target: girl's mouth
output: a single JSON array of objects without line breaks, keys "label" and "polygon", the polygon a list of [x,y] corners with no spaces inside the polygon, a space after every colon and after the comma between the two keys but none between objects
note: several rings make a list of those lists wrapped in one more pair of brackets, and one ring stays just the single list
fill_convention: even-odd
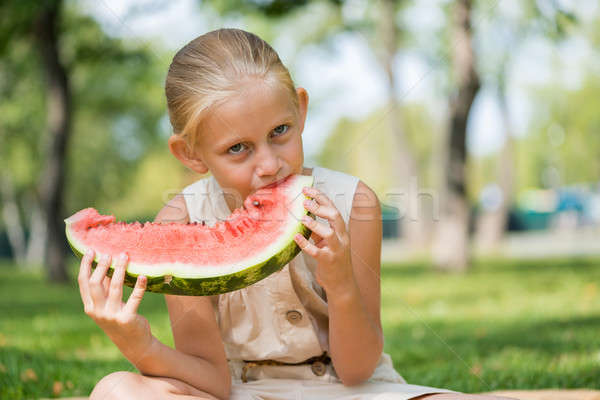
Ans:
[{"label": "girl's mouth", "polygon": [[288,176],[285,177],[272,183],[262,187],[261,189],[267,189],[276,187],[280,184],[284,182],[288,177]]}]

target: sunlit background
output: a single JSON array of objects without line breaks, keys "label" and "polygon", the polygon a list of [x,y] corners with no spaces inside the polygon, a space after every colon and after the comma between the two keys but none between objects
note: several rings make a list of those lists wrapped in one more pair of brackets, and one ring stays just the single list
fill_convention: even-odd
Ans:
[{"label": "sunlit background", "polygon": [[[16,1],[0,4],[0,112],[0,255],[4,277],[19,269],[59,282],[72,280],[74,262],[63,237],[64,218],[90,205],[121,220],[152,220],[160,208],[186,185],[200,178],[179,164],[166,147],[170,131],[163,88],[167,69],[176,51],[198,35],[225,26],[252,31],[274,46],[298,86],[306,87],[311,101],[304,133],[306,166],[320,165],[358,176],[378,194],[383,210],[383,260],[391,280],[413,279],[416,289],[400,299],[412,308],[427,304],[424,317],[452,319],[448,304],[458,297],[446,293],[428,303],[426,282],[438,282],[439,274],[420,278],[423,271],[475,271],[473,275],[450,279],[493,292],[495,277],[478,278],[475,272],[491,258],[513,272],[523,265],[523,276],[505,278],[512,285],[539,285],[540,293],[561,281],[573,283],[563,297],[545,297],[530,307],[553,303],[551,321],[566,317],[568,306],[582,314],[566,331],[585,320],[589,329],[598,328],[597,261],[581,266],[570,259],[600,256],[600,5],[597,1],[491,0],[487,1],[413,0],[246,0],[156,0],[66,0],[55,11],[51,0],[45,10],[38,2]],[[466,374],[479,380],[489,365],[503,365],[509,361],[480,360],[476,350]],[[5,339],[19,330],[7,322],[0,326],[0,347],[36,348],[34,344]],[[571,368],[572,377],[599,372],[597,347],[583,369]],[[430,332],[418,317],[407,336],[416,343]],[[384,309],[384,318],[390,328],[406,315]],[[478,303],[489,313],[518,306],[500,302],[496,309],[484,301]],[[533,266],[551,265],[538,259],[563,261],[538,274]],[[489,389],[498,385],[468,383],[454,388]],[[589,352],[590,337],[576,337],[583,352]],[[77,392],[60,378],[60,393]],[[435,376],[427,383],[447,386],[444,376]],[[523,382],[522,386],[550,386],[545,380]],[[0,362],[0,377],[10,366],[10,357]],[[384,306],[398,300],[384,289]],[[498,386],[520,386],[509,376]],[[522,332],[533,332],[540,327],[522,325]],[[391,346],[404,335],[398,327]],[[17,371],[15,376],[28,383],[28,375]],[[98,336],[92,346],[107,348]],[[465,319],[482,317],[479,308]],[[483,365],[484,372],[472,372],[473,365]],[[560,271],[570,278],[550,279]],[[83,357],[101,357],[93,350]],[[461,26],[460,14],[470,23]]]},{"label": "sunlit background", "polygon": [[[459,90],[453,53],[464,44],[453,25],[451,1],[424,1],[374,2],[364,1],[258,2],[260,1],[66,1],[58,28],[59,57],[67,72],[72,99],[69,115],[71,126],[66,144],[64,202],[58,211],[61,219],[88,205],[126,220],[151,219],[168,199],[197,177],[184,170],[169,153],[165,143],[170,131],[162,89],[167,68],[175,51],[200,34],[223,26],[247,29],[266,39],[278,52],[298,86],[306,87],[311,100],[304,136],[306,165],[322,165],[358,176],[378,193],[384,208],[384,259],[427,253],[436,245],[436,226],[444,224],[446,155],[449,151],[450,103]],[[504,0],[475,2],[470,13],[473,62],[480,83],[468,114],[465,143],[467,154],[464,180],[471,224],[468,251],[503,251],[511,254],[544,253],[553,239],[560,245],[557,251],[587,253],[600,251],[593,238],[600,220],[599,176],[600,172],[599,95],[600,86],[599,7],[595,1],[557,2]],[[39,191],[48,155],[47,114],[52,111],[44,87],[44,65],[30,31],[8,27],[2,50],[2,148],[4,216],[1,243],[1,254],[40,262],[42,246],[30,232],[43,232],[43,196]],[[531,232],[512,243],[506,232]],[[578,231],[567,244],[556,233]],[[13,6],[23,22],[28,17],[24,6]]]}]

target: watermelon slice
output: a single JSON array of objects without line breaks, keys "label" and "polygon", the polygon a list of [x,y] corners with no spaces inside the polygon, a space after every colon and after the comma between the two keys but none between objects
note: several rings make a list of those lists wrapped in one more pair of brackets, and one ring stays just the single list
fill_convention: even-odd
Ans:
[{"label": "watermelon slice", "polygon": [[[303,205],[306,198],[302,193],[303,186],[312,186],[313,176],[292,175],[277,185],[262,189],[247,197],[242,208],[234,210],[227,220],[219,222],[213,226],[195,223],[190,224],[139,222],[131,223],[117,222],[113,215],[102,215],[92,208],[83,209],[65,220],[67,238],[75,254],[80,257],[91,247],[95,252],[94,268],[103,253],[115,257],[124,251],[130,257],[124,284],[133,287],[139,274],[148,277],[147,290],[151,292],[185,295],[213,295],[233,291],[250,285],[279,270],[295,257],[300,250],[293,238],[297,232],[308,238],[311,232],[300,221],[301,217],[308,214]],[[112,264],[107,275],[112,275]]]}]

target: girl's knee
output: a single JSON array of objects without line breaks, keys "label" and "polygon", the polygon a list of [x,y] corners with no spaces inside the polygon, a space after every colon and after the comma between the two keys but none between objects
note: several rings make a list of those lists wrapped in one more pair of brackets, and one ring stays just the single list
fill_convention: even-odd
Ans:
[{"label": "girl's knee", "polygon": [[90,400],[121,399],[131,398],[132,392],[136,390],[133,388],[141,383],[141,376],[135,373],[126,371],[119,371],[110,374],[101,379],[94,388],[90,396]]},{"label": "girl's knee", "polygon": [[96,385],[90,396],[90,400],[127,399],[127,400],[139,398],[148,399],[166,399],[177,398],[182,395],[187,397],[192,396],[198,399],[215,400],[219,399],[207,393],[196,389],[188,384],[173,378],[144,376],[137,373],[125,371],[119,371],[110,374],[101,379]]},{"label": "girl's knee", "polygon": [[439,394],[433,394],[420,396],[412,400],[416,400],[471,400],[517,400],[512,398],[490,395],[469,394],[457,393],[441,393]]}]

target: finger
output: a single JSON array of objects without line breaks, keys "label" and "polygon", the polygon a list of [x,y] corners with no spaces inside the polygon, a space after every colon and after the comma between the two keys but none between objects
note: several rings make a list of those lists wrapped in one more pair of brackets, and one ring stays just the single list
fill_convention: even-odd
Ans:
[{"label": "finger", "polygon": [[104,254],[100,258],[100,260],[89,281],[90,292],[93,302],[94,306],[103,307],[106,301],[106,296],[104,293],[104,289],[102,286],[102,282],[110,265],[111,259],[109,255]]},{"label": "finger", "polygon": [[327,244],[332,247],[336,247],[339,245],[339,241],[338,237],[336,233],[331,227],[319,222],[312,218],[308,216],[302,216],[302,223],[318,236],[318,238],[314,238],[316,244],[321,240],[317,239],[327,239]]},{"label": "finger", "polygon": [[125,254],[121,254],[117,259],[115,263],[114,269],[110,285],[108,297],[107,306],[113,310],[113,311],[117,311],[121,309],[123,292],[123,283],[126,270],[127,262],[127,257]]},{"label": "finger", "polygon": [[316,258],[318,257],[320,253],[320,249],[310,242],[300,234],[299,233],[294,236],[295,243],[296,242],[301,249],[308,254],[313,257]]},{"label": "finger", "polygon": [[107,276],[105,276],[102,281],[102,285],[104,292],[105,297],[108,297],[110,284],[110,280],[111,278]]},{"label": "finger", "polygon": [[346,232],[346,227],[339,211],[333,202],[327,196],[317,189],[313,187],[306,187],[302,190],[304,194],[312,198],[312,200],[305,200],[304,204],[306,209],[315,215],[328,220],[335,231],[341,236]]},{"label": "finger", "polygon": [[306,200],[304,203],[304,207],[311,213],[322,218],[327,220],[329,224],[340,237],[346,233],[345,225],[338,211],[335,207],[320,204],[314,200]]},{"label": "finger", "polygon": [[312,239],[314,244],[318,247],[321,248],[323,239],[322,237],[313,231],[311,234],[310,239]]},{"label": "finger", "polygon": [[93,304],[89,290],[89,281],[91,273],[91,264],[94,258],[95,254],[92,249],[88,249],[82,258],[79,272],[78,277],[78,281],[80,293],[85,310],[90,310]]},{"label": "finger", "polygon": [[124,307],[124,311],[128,313],[135,314],[143,297],[146,288],[147,282],[147,277],[141,275],[137,278],[135,286],[127,302]]}]

